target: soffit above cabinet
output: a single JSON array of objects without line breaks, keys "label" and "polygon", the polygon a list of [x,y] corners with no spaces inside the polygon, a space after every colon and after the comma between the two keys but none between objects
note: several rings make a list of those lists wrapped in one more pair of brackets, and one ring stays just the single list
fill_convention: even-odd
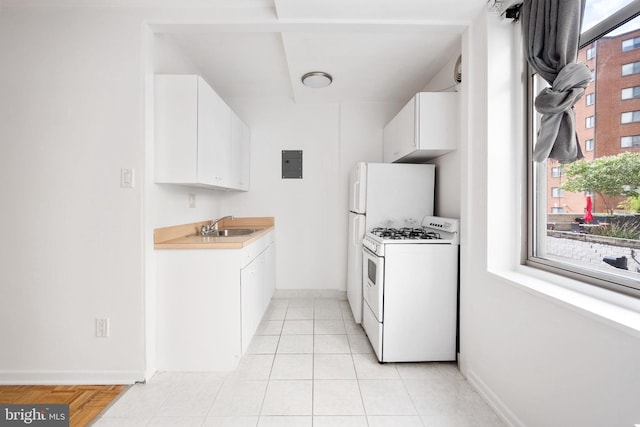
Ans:
[{"label": "soffit above cabinet", "polygon": [[297,0],[274,0],[277,13],[279,19],[329,19],[390,20],[425,20],[440,24],[444,22],[457,23],[467,23],[474,19],[486,4],[485,0],[461,0],[453,1],[431,0]]},{"label": "soffit above cabinet", "polygon": [[[226,25],[218,32],[216,26],[209,26],[204,32],[175,32],[165,34],[197,67],[204,78],[224,99],[287,98],[299,103],[342,103],[405,102],[424,87],[460,50],[463,26],[429,26],[324,24],[270,26],[263,31],[229,31]],[[302,86],[301,76],[310,71],[325,71],[333,76],[333,84],[326,88],[315,89]],[[167,73],[174,70],[160,70]]]},{"label": "soffit above cabinet", "polygon": [[[462,34],[487,4],[485,0],[464,0],[453,2],[414,0],[274,0],[274,17],[262,19],[242,19],[206,24],[153,24],[152,30],[177,46],[194,65],[212,87],[233,107],[234,99],[284,98],[299,103],[357,103],[386,102],[403,103],[425,87],[429,82],[461,49]],[[314,89],[303,86],[300,77],[310,71],[325,71],[333,76],[333,85],[323,89]],[[166,69],[159,72],[170,73],[176,70]]]},{"label": "soffit above cabinet", "polygon": [[110,7],[133,8],[186,8],[210,9],[215,8],[241,8],[246,9],[269,8],[274,9],[274,0],[164,0],[160,1],[156,0],[2,0],[2,7],[65,7],[86,7],[93,8]]}]

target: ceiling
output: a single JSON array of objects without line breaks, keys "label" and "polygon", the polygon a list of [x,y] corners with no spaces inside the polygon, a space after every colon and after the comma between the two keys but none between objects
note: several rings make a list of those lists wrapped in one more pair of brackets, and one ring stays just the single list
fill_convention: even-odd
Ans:
[{"label": "ceiling", "polygon": [[[341,103],[404,102],[426,85],[461,49],[461,36],[467,26],[485,8],[486,0],[435,1],[429,0],[236,0],[235,7],[269,10],[272,19],[224,21],[219,24],[162,26],[154,28],[156,32],[165,34],[183,52],[224,99],[287,97],[298,103]],[[310,71],[326,71],[333,76],[333,85],[322,89],[306,88],[300,81],[301,76]]]}]

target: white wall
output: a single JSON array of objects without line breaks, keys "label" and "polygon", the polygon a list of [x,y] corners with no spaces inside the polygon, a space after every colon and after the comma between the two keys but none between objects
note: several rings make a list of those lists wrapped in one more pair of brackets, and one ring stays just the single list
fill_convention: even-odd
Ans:
[{"label": "white wall", "polygon": [[[333,266],[337,264],[336,241],[325,237],[337,227],[340,216],[336,206],[339,189],[338,173],[339,169],[339,110],[337,105],[296,105],[290,99],[252,102],[238,113],[249,118],[248,122],[251,129],[251,187],[248,193],[229,193],[224,195],[224,213],[239,216],[274,216],[276,220],[277,273],[277,289],[340,289],[343,281],[342,275]],[[281,168],[281,150],[303,150],[303,179],[282,179]]]},{"label": "white wall", "polygon": [[[460,170],[462,147],[458,149],[428,162],[435,165],[437,169],[436,180],[435,203],[435,215],[444,217],[455,218],[460,218],[461,188],[461,172]],[[467,85],[455,84],[453,77],[453,72],[458,56],[461,52],[454,52],[452,56],[447,63],[430,81],[423,90],[426,92],[438,92],[442,91],[451,92],[459,92],[460,96],[460,111],[459,116],[455,120],[460,124],[459,129],[459,142],[462,138],[462,132],[464,120],[462,115],[465,104],[464,100],[466,99],[464,89]],[[463,79],[467,77],[463,75]]]},{"label": "white wall", "polygon": [[[465,129],[462,151],[462,205],[463,230],[461,248],[461,367],[464,373],[512,426],[632,426],[640,421],[638,393],[640,386],[640,334],[638,330],[580,307],[577,303],[587,298],[561,287],[563,281],[550,275],[537,277],[529,269],[518,266],[522,211],[523,149],[522,75],[518,53],[520,47],[517,26],[501,22],[495,17],[482,14],[465,35],[463,49],[468,88],[468,125]],[[545,286],[565,295],[564,301],[542,291]],[[606,312],[625,312],[620,308],[600,303]],[[631,311],[624,316],[632,320],[638,314]]]},{"label": "white wall", "polygon": [[[223,212],[241,216],[274,216],[276,220],[277,268],[277,289],[307,289],[346,290],[346,246],[347,227],[348,173],[357,161],[380,161],[382,149],[382,127],[396,105],[356,105],[294,104],[289,100],[236,101],[238,114],[246,120],[252,130],[251,153],[251,190],[246,193],[227,193],[223,195]],[[281,179],[281,150],[303,150],[303,179]]]},{"label": "white wall", "polygon": [[[3,244],[0,250],[1,279],[0,318],[0,383],[132,382],[143,377],[144,364],[142,213],[142,182],[144,177],[143,100],[140,26],[130,24],[139,20],[134,13],[124,16],[116,10],[57,10],[3,9],[0,18],[0,177],[0,198],[3,202],[0,225]],[[134,189],[120,189],[120,168],[135,168],[137,183]],[[95,338],[95,318],[110,318],[110,338]]]},{"label": "white wall", "polygon": [[[101,7],[23,7],[16,1],[13,7],[1,6],[0,23],[0,176],[6,184],[0,190],[3,205],[0,228],[5,243],[1,249],[2,291],[7,297],[0,298],[0,383],[131,383],[153,373],[154,283],[152,228],[158,226],[195,221],[218,215],[222,206],[211,192],[197,191],[197,209],[188,209],[186,188],[155,186],[149,178],[153,174],[145,157],[152,137],[149,110],[150,74],[157,68],[189,69],[190,63],[169,46],[154,46],[154,36],[145,30],[145,21],[169,22],[235,18],[241,14],[245,19],[272,17],[272,10],[196,8],[186,10]],[[120,168],[133,168],[136,172],[134,189],[120,189]],[[95,318],[110,318],[110,338],[95,338]]]}]

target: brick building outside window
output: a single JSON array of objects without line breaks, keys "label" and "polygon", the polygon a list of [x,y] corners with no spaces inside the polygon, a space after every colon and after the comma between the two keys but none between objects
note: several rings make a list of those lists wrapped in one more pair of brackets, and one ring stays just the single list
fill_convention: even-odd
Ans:
[{"label": "brick building outside window", "polygon": [[[602,38],[579,50],[578,61],[583,62],[594,72],[594,80],[585,91],[585,100],[575,104],[576,130],[586,160],[591,161],[599,157],[616,155],[625,152],[633,152],[640,151],[640,29],[621,34]],[[547,213],[576,213],[576,216],[583,215],[585,207],[585,194],[554,190],[561,187],[567,177],[557,169],[563,166],[556,161],[548,160],[547,175],[548,194],[553,196],[547,198]],[[593,212],[604,212],[604,205],[599,196],[593,195]],[[619,202],[625,199],[621,196]]]}]

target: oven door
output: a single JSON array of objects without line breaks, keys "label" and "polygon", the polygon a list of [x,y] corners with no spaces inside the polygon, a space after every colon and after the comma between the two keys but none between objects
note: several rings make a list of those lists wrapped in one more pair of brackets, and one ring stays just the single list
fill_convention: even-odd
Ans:
[{"label": "oven door", "polygon": [[383,322],[383,307],[384,277],[384,258],[376,255],[367,249],[363,247],[363,298],[375,316],[378,322]]}]

